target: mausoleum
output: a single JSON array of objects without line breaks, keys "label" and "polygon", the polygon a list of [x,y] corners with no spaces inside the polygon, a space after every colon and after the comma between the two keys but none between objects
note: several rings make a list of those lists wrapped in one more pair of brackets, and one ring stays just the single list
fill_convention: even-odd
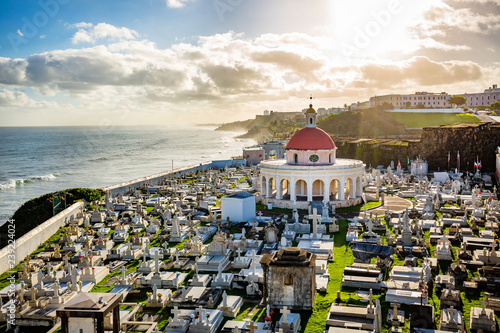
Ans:
[{"label": "mausoleum", "polygon": [[272,308],[285,306],[294,310],[311,310],[314,304],[316,292],[316,280],[315,269],[316,255],[305,250],[294,247],[287,247],[271,254],[264,254],[260,262],[264,272],[264,297]]}]

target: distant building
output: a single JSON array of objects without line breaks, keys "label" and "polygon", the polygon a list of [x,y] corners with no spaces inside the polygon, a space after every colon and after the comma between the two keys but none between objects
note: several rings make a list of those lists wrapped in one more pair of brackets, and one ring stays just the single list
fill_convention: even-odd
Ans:
[{"label": "distant building", "polygon": [[459,95],[467,99],[466,105],[469,107],[482,106],[488,106],[492,103],[496,101],[500,100],[500,90],[495,83],[492,87],[485,89],[483,93],[467,93]]},{"label": "distant building", "polygon": [[373,107],[381,106],[385,103],[392,105],[395,108],[403,108],[414,107],[418,105],[422,105],[428,108],[447,108],[451,106],[449,101],[451,96],[445,92],[438,93],[424,92],[415,92],[415,94],[392,94],[379,96],[375,96],[370,98],[370,105]]},{"label": "distant building", "polygon": [[285,148],[287,141],[277,140],[279,141],[267,141],[261,145],[264,151],[264,158],[265,160],[274,159],[281,159],[285,157]]},{"label": "distant building", "polygon": [[249,165],[256,165],[260,163],[264,158],[265,153],[263,148],[259,146],[255,146],[257,147],[247,147],[243,148],[243,157],[246,161],[248,166]]}]

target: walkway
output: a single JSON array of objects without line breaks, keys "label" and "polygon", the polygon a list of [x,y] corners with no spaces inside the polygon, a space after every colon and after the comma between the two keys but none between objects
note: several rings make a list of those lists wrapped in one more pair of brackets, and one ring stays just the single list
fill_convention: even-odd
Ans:
[{"label": "walkway", "polygon": [[[397,196],[390,195],[386,195],[384,205],[371,210],[367,210],[367,214],[372,212],[374,216],[386,215],[384,214],[389,206],[389,211],[393,214],[402,213],[407,208],[412,207],[412,203],[408,200]],[[363,211],[359,212],[359,216],[364,215]]]}]

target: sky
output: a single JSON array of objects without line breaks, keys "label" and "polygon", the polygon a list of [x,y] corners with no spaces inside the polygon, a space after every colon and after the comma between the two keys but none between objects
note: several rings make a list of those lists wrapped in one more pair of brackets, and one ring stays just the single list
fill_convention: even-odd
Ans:
[{"label": "sky", "polygon": [[266,110],[286,112],[305,109],[312,94],[314,107],[335,107],[366,100],[372,96],[393,93],[413,93],[417,91],[446,92],[453,94],[480,92],[498,82],[500,75],[500,0],[191,0],[1,0],[0,5],[0,126],[132,125],[162,125],[220,123],[252,118]]}]

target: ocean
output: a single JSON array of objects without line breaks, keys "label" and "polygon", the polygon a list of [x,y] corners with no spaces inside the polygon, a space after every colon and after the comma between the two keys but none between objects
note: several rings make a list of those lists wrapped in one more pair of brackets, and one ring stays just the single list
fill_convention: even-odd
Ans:
[{"label": "ocean", "polygon": [[174,127],[159,126],[141,127],[106,127],[0,127],[0,226],[26,201],[46,193],[76,187],[97,188],[177,168],[214,160],[220,160],[242,155],[242,148],[255,144],[255,140],[234,138],[242,133],[215,131],[215,127],[196,126]]}]

